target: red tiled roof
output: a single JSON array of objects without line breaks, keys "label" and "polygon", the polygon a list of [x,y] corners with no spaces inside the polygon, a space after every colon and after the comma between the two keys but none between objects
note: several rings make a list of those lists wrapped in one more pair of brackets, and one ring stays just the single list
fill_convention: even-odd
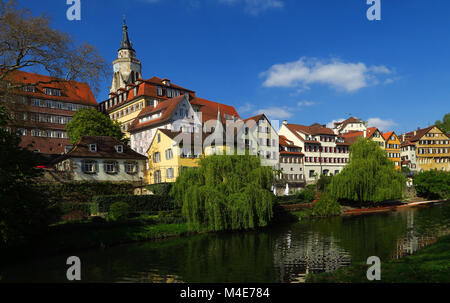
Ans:
[{"label": "red tiled roof", "polygon": [[346,125],[350,123],[360,123],[361,121],[362,120],[352,117],[349,118],[341,122],[334,122],[335,126],[342,125],[341,128],[341,129],[345,128]]},{"label": "red tiled roof", "polygon": [[[128,159],[145,160],[146,157],[138,153],[133,150],[128,146],[120,141],[112,137],[100,136],[83,136],[68,153],[57,159],[56,163],[68,158],[74,157],[93,158],[123,159]],[[92,153],[89,149],[89,144],[97,144],[97,151]],[[123,146],[123,152],[121,153],[117,152],[115,148],[118,144]]]},{"label": "red tiled roof", "polygon": [[367,138],[371,138],[373,135],[378,129],[375,127],[370,127],[368,128],[367,129]]},{"label": "red tiled roof", "polygon": [[[138,116],[136,118],[131,125],[129,131],[132,132],[148,127],[150,127],[158,125],[168,121],[172,116],[173,112],[174,112],[178,105],[185,97],[184,95],[178,97],[163,101],[160,102],[156,107],[152,106],[148,106],[142,109]],[[162,112],[161,117],[148,121],[141,123],[138,121],[142,118],[148,115],[157,113]]]},{"label": "red tiled roof", "polygon": [[389,139],[394,133],[394,131],[389,131],[391,132],[383,133],[382,134],[382,135],[385,140],[389,140]]},{"label": "red tiled roof", "polygon": [[419,141],[422,137],[432,129],[436,126],[433,126],[435,125],[426,128],[420,129],[419,129],[415,131],[407,133],[405,135],[408,141],[413,142]]},{"label": "red tiled roof", "polygon": [[[67,81],[59,78],[22,71],[15,71],[7,75],[6,80],[13,83],[28,84],[33,84],[39,82],[44,82],[57,81],[46,84],[38,84],[35,88],[35,92],[26,92],[21,90],[17,92],[19,94],[37,98],[42,98],[63,101],[92,106],[97,106],[98,104],[88,84],[76,81]],[[50,96],[45,94],[44,88],[52,88],[61,90],[61,96]]]},{"label": "red tiled roof", "polygon": [[[305,142],[305,138],[304,140],[297,132],[301,132],[305,134],[312,135],[325,135],[336,136],[332,129],[317,125],[309,126],[299,125],[293,124],[289,124],[288,123],[287,128],[302,141]],[[320,142],[311,141],[307,143],[315,143],[320,144]]]},{"label": "red tiled roof", "polygon": [[239,115],[233,106],[230,106],[201,98],[197,98],[197,97],[191,100],[191,104],[194,105],[200,106],[200,111],[202,114],[202,123],[211,120],[216,120],[217,118],[218,111],[220,108],[221,119],[222,117],[222,123],[226,120],[224,115],[233,116],[239,119],[240,117]]}]

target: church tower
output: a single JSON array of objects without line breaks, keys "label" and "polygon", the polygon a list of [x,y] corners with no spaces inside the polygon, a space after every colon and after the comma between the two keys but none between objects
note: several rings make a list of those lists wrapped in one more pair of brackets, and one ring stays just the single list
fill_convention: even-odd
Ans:
[{"label": "church tower", "polygon": [[136,57],[136,53],[132,46],[128,34],[128,27],[124,18],[122,39],[120,48],[118,51],[118,58],[113,61],[113,67],[114,73],[110,92],[115,93],[121,88],[126,89],[127,84],[134,83],[140,78],[142,78],[141,69],[141,63]]}]

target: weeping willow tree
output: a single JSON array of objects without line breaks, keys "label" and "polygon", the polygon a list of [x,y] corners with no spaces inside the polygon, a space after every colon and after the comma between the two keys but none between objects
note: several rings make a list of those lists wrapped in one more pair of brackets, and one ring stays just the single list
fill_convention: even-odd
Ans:
[{"label": "weeping willow tree", "polygon": [[174,199],[182,208],[182,214],[187,220],[190,230],[211,230],[215,231],[226,230],[244,230],[267,226],[273,216],[274,194],[270,191],[273,177],[271,168],[261,166],[259,157],[253,156],[218,156],[214,155],[201,159],[198,168],[188,168],[183,171],[172,188],[171,194]]},{"label": "weeping willow tree", "polygon": [[379,202],[401,198],[405,189],[405,179],[401,172],[395,170],[393,162],[387,158],[386,152],[379,147],[377,143],[360,137],[352,146],[350,150],[350,162],[341,172],[333,178],[329,186],[330,193],[335,198],[339,200],[358,202]]}]

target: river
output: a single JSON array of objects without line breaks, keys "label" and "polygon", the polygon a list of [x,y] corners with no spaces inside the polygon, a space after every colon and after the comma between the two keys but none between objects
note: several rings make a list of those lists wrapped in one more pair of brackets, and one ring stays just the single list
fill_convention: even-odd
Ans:
[{"label": "river", "polygon": [[[383,261],[402,257],[413,253],[424,246],[433,243],[439,237],[450,233],[450,202],[430,206],[423,206],[384,213],[303,221],[289,225],[257,232],[206,234],[189,237],[118,246],[112,248],[81,252],[72,254],[81,258],[82,282],[219,282],[281,282],[294,283],[303,282],[307,273],[317,273],[335,270],[356,261],[366,261],[369,256],[378,256]],[[5,268],[0,270],[0,282],[66,282],[67,255],[44,258]]]}]

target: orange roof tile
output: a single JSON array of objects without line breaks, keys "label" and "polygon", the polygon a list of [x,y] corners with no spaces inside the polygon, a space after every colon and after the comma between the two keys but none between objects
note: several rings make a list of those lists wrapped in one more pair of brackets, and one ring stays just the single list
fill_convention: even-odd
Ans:
[{"label": "orange roof tile", "polygon": [[[89,85],[86,83],[75,81],[67,81],[60,78],[53,77],[22,71],[15,71],[7,75],[6,80],[13,83],[28,84],[32,84],[40,82],[50,82],[52,83],[38,84],[35,88],[35,92],[27,92],[20,90],[18,93],[32,97],[63,101],[93,106],[97,106],[98,104]],[[55,96],[45,95],[44,88],[60,89],[61,93],[61,96]]]}]

